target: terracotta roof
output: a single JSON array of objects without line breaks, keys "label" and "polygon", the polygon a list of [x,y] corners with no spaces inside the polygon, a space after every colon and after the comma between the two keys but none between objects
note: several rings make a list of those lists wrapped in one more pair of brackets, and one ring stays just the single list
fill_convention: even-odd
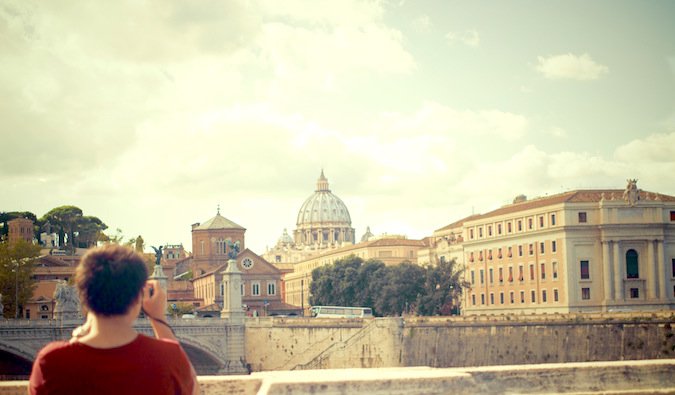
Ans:
[{"label": "terracotta roof", "polygon": [[395,246],[413,246],[424,247],[424,243],[422,240],[408,239],[401,239],[399,238],[395,239],[383,238],[368,242],[368,247],[372,247]]},{"label": "terracotta roof", "polygon": [[474,219],[474,217],[478,217],[481,215],[479,214],[473,214],[469,216],[452,223],[443,227],[439,229],[435,230],[435,232],[438,232],[451,229],[453,228],[460,227],[465,222]]},{"label": "terracotta roof", "polygon": [[[487,213],[468,218],[463,221],[477,220],[507,214],[534,209],[564,203],[597,203],[603,198],[608,201],[619,200],[623,200],[624,189],[604,189],[602,190],[576,190],[550,196],[537,198],[517,203],[507,205]],[[658,200],[670,202],[675,202],[675,197],[667,195],[646,191],[640,191],[640,201],[654,201],[658,196]]]},{"label": "terracotta roof", "polygon": [[245,230],[245,228],[222,216],[218,213],[216,216],[210,219],[204,223],[194,228],[193,230],[202,230],[225,229],[240,229]]},{"label": "terracotta roof", "polygon": [[40,281],[36,283],[36,287],[30,300],[54,300],[54,294],[58,281]]}]

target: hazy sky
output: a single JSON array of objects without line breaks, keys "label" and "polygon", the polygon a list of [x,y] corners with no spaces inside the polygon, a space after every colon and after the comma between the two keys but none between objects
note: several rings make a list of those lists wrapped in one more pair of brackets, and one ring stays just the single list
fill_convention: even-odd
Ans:
[{"label": "hazy sky", "polygon": [[127,238],[142,235],[148,245],[182,242],[191,251],[190,225],[214,217],[218,203],[224,216],[247,228],[247,246],[261,254],[285,229],[294,230],[298,209],[313,192],[322,167],[334,193],[347,204],[359,239],[368,224],[374,233],[402,233],[417,239],[473,212],[486,212],[511,201],[520,192],[533,197],[579,188],[624,188],[628,177],[639,179],[639,188],[675,195],[675,1],[390,1],[368,2],[342,0],[320,1],[19,1],[0,1],[0,211],[29,210],[40,216],[53,207],[70,203],[103,220],[113,230],[120,227]]}]

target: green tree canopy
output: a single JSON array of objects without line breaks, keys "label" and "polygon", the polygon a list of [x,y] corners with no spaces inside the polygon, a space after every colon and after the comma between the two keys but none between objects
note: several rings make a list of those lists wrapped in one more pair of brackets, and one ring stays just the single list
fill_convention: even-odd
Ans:
[{"label": "green tree canopy", "polygon": [[9,230],[8,226],[8,222],[14,219],[19,218],[26,218],[31,220],[34,222],[35,226],[34,232],[37,232],[38,226],[38,221],[36,215],[31,212],[27,211],[15,211],[11,212],[0,212],[0,240],[6,240],[8,236],[8,232]]},{"label": "green tree canopy", "polygon": [[[59,237],[59,247],[72,251],[77,247],[82,248],[88,248],[96,245],[99,240],[104,240],[108,237],[102,232],[109,227],[100,219],[94,216],[84,216],[82,210],[78,207],[70,205],[55,207],[38,220],[43,229],[50,228],[51,231],[58,233]],[[65,237],[67,234],[67,242]]]},{"label": "green tree canopy", "polygon": [[444,261],[423,267],[409,262],[403,262],[397,265],[386,266],[380,261],[372,259],[364,262],[360,257],[351,256],[337,260],[332,264],[319,267],[312,272],[312,282],[310,286],[310,305],[329,305],[371,307],[377,316],[398,316],[404,313],[414,313],[422,315],[449,315],[467,285],[461,278],[462,272],[454,261]]},{"label": "green tree canopy", "polygon": [[3,316],[9,318],[13,318],[17,309],[21,311],[26,302],[32,295],[35,288],[35,280],[32,279],[32,271],[35,259],[39,256],[40,250],[39,246],[27,242],[23,240],[20,240],[11,244],[4,242],[0,244],[0,294],[2,294],[2,302],[4,309]]}]

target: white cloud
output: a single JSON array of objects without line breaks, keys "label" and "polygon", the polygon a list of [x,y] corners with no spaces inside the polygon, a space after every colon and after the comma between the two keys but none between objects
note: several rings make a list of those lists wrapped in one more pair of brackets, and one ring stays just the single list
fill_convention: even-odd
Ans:
[{"label": "white cloud", "polygon": [[622,162],[627,163],[635,162],[642,163],[673,163],[675,160],[675,131],[667,134],[654,134],[649,136],[644,139],[636,140],[630,142],[617,148],[615,154],[616,159]]},{"label": "white cloud", "polygon": [[422,15],[412,20],[411,24],[416,31],[426,33],[431,31],[433,24],[430,17],[427,15]]},{"label": "white cloud", "polygon": [[479,34],[475,29],[471,29],[463,32],[448,32],[445,37],[448,42],[452,45],[457,42],[459,42],[465,45],[472,47],[477,47],[480,43],[480,38]]},{"label": "white cloud", "polygon": [[553,79],[595,80],[609,72],[608,67],[601,64],[596,63],[588,54],[576,55],[569,53],[567,54],[557,55],[546,57],[538,56],[538,63],[535,68],[536,70],[547,78]]}]

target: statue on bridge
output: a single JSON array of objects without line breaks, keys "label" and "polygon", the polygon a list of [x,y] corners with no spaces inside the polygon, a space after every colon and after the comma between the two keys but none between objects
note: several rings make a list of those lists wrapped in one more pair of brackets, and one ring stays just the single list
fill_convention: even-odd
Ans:
[{"label": "statue on bridge", "polygon": [[54,298],[56,301],[54,312],[54,318],[66,320],[81,318],[81,310],[79,296],[77,291],[74,286],[70,286],[64,281],[59,281],[54,294]]},{"label": "statue on bridge", "polygon": [[240,248],[240,243],[241,242],[237,241],[233,243],[229,238],[226,242],[229,250],[228,254],[228,258],[232,260],[236,259],[237,255],[239,254]]},{"label": "statue on bridge", "polygon": [[161,260],[162,258],[162,254],[163,246],[156,247],[152,246],[152,247],[155,252],[155,265],[160,265]]}]

